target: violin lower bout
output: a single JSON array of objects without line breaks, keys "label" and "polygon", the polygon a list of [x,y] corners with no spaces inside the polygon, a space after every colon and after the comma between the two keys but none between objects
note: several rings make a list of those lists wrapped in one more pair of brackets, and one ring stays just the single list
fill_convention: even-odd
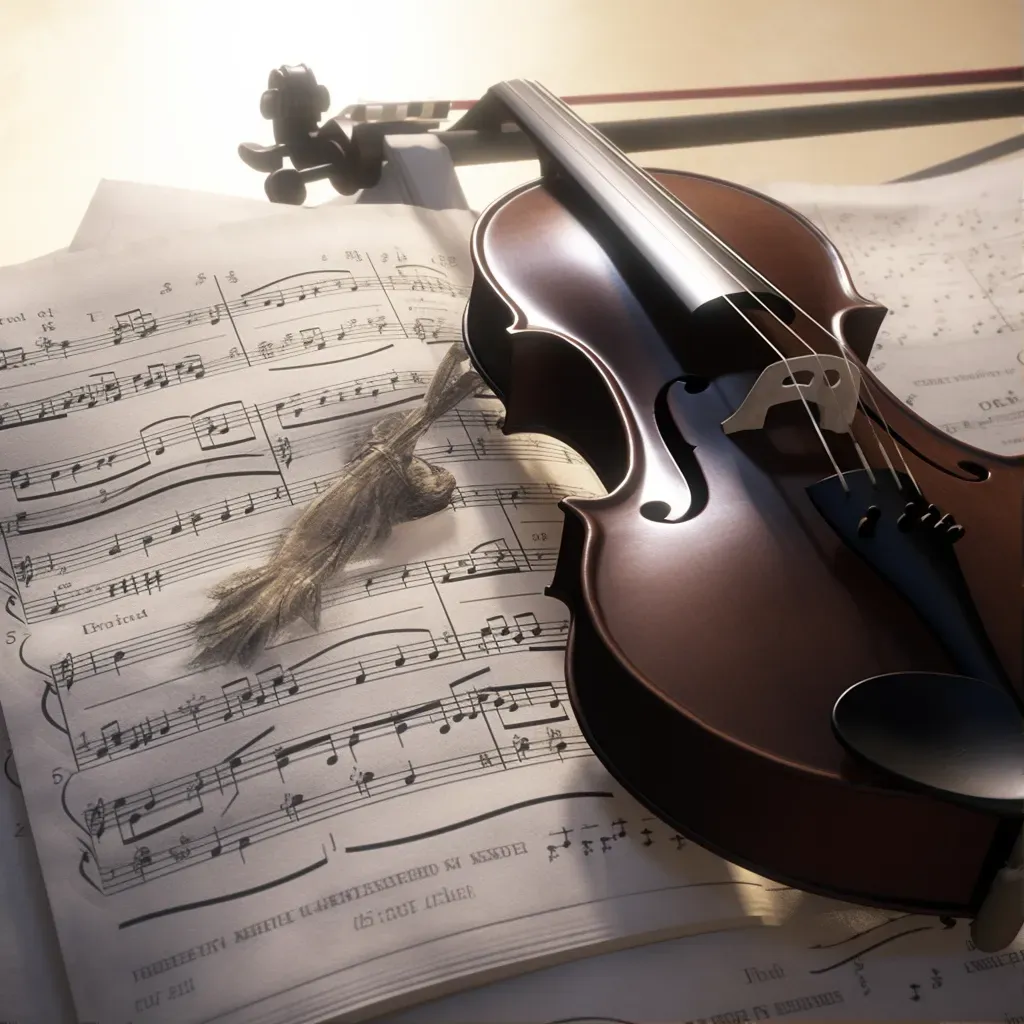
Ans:
[{"label": "violin lower bout", "polygon": [[549,594],[564,602],[573,612],[566,659],[566,685],[583,734],[604,765],[627,791],[682,835],[733,863],[803,891],[898,912],[974,918],[1020,831],[1021,822],[903,789],[851,760],[840,778],[806,771],[722,737],[681,713],[632,676],[606,648],[585,611],[578,585],[585,526],[568,510],[557,569]]}]

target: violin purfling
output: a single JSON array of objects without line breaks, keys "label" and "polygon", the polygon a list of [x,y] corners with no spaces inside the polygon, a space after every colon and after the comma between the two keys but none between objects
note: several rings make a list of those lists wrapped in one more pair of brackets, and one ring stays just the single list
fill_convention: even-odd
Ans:
[{"label": "violin purfling", "polygon": [[549,434],[575,448],[600,477],[607,495],[563,500],[564,528],[551,593],[572,612],[565,671],[575,713],[594,751],[624,788],[679,832],[733,862],[800,889],[896,911],[969,919],[979,948],[1003,949],[1024,925],[1024,702],[1023,552],[1024,459],[996,455],[962,443],[924,420],[886,388],[866,364],[886,309],[860,295],[833,243],[796,211],[740,185],[687,172],[643,170],[541,85],[517,79],[494,86],[456,127],[498,132],[509,122],[530,136],[541,159],[541,177],[492,203],[475,225],[471,246],[475,277],[463,324],[464,341],[476,369],[507,407],[503,431]]}]

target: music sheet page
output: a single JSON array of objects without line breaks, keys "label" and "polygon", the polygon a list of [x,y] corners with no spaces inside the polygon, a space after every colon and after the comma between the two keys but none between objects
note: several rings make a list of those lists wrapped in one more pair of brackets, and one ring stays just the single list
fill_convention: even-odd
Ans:
[{"label": "music sheet page", "polygon": [[1024,1023],[1024,940],[995,955],[973,950],[963,921],[948,929],[934,918],[899,915],[886,918],[852,907],[841,921],[818,917],[798,928],[754,929],[668,941],[576,961],[406,1010],[380,1020],[378,1024],[545,1024],[574,1021],[584,1024],[649,1024],[654,1021],[681,1024],[745,1024],[758,1021],[899,1021]]},{"label": "music sheet page", "polygon": [[5,553],[4,711],[79,1019],[86,1022],[306,1022],[443,988],[462,976],[508,973],[551,957],[668,933],[754,923],[769,910],[766,884],[689,845],[622,795],[591,754],[570,713],[561,672],[568,616],[560,604],[542,596],[558,547],[560,494],[593,492],[597,484],[575,454],[548,439],[500,434],[501,405],[485,395],[457,409],[423,438],[422,455],[453,470],[459,485],[448,511],[399,528],[379,558],[346,572],[326,588],[321,630],[293,627],[248,672],[233,664],[195,671],[190,623],[209,607],[208,589],[228,573],[266,558],[299,509],[335,478],[377,418],[418,403],[439,356],[456,337],[467,292],[469,215],[352,206],[298,219],[276,217],[110,255],[71,254],[0,276],[0,428],[4,431],[1,515]]},{"label": "music sheet page", "polygon": [[0,1021],[13,1024],[75,1024],[73,1008],[41,874],[11,746],[2,716],[0,716],[0,759],[3,765],[0,780],[0,937]]},{"label": "music sheet page", "polygon": [[[76,1019],[37,857],[6,726],[0,710],[0,756],[4,770],[0,782],[0,938],[0,1021],[21,1024],[74,1024]],[[259,201],[130,182],[101,180],[67,251],[101,248],[231,221],[293,213],[296,208],[271,205]],[[30,261],[37,266],[54,258],[52,253]]]},{"label": "music sheet page", "polygon": [[832,239],[848,266],[857,291],[889,308],[868,364],[897,396],[915,408],[923,417],[970,444],[1007,455],[1024,452],[1024,393],[1022,389],[1024,338],[1024,161],[1016,159],[928,181],[879,186],[814,186],[783,184],[764,186],[762,190],[799,210]]}]

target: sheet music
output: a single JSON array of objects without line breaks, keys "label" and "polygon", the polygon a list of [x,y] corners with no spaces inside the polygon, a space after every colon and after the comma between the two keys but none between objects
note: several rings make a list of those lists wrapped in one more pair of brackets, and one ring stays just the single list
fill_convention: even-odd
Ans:
[{"label": "sheet music", "polygon": [[0,718],[0,894],[0,1004],[1,1020],[27,1024],[74,1024],[74,1015],[34,845],[26,807],[21,795],[19,779],[4,721]]},{"label": "sheet music", "polygon": [[247,673],[233,665],[193,672],[188,627],[223,574],[266,555],[296,509],[333,479],[376,417],[417,401],[438,357],[457,334],[468,278],[467,236],[472,217],[373,207],[318,212],[317,219],[262,221],[110,256],[68,255],[51,268],[25,267],[0,277],[0,427],[6,431],[0,516],[7,552],[4,708],[80,1020],[103,1021],[310,1021],[449,983],[467,972],[504,972],[601,943],[630,943],[656,932],[752,923],[771,906],[762,882],[685,843],[623,796],[591,755],[570,714],[562,680],[566,610],[541,594],[558,550],[557,494],[597,487],[575,454],[545,438],[501,436],[497,401],[476,399],[441,422],[421,444],[422,454],[451,468],[460,483],[449,512],[399,528],[384,554],[327,587],[321,631],[294,628]]},{"label": "sheet music", "polygon": [[1024,329],[1024,161],[1016,160],[935,181],[871,187],[780,185],[766,186],[762,190],[799,210],[831,238],[843,256],[858,292],[889,307],[872,354],[871,365],[887,358],[894,349],[984,338]]},{"label": "sheet music", "polygon": [[[27,814],[17,779],[17,771],[3,716],[0,710],[0,753],[4,774],[0,781],[0,904],[5,910],[0,916],[0,1004],[6,1019],[23,1024],[73,1024],[75,1017]],[[67,251],[101,248],[231,221],[295,212],[295,207],[277,206],[258,201],[138,183],[105,180],[100,183]],[[34,265],[50,262],[62,253],[50,253],[30,262]]]},{"label": "sheet music", "polygon": [[1014,331],[928,346],[888,346],[875,362],[873,368],[889,388],[923,417],[958,439],[980,448],[1006,455],[1024,454],[1024,331]]},{"label": "sheet music", "polygon": [[964,921],[947,930],[933,918],[899,916],[882,923],[868,918],[857,927],[835,931],[821,918],[812,927],[751,930],[673,940],[572,962],[422,1005],[381,1019],[378,1024],[541,1024],[564,1022],[623,1024],[660,1021],[703,1023],[772,1020],[983,1021],[1018,1024],[1024,1019],[1024,946],[1020,943],[996,955],[972,950]]}]

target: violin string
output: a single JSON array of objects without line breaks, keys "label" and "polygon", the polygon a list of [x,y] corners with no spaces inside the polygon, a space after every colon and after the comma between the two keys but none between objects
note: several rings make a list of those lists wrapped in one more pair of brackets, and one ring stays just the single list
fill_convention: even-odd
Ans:
[{"label": "violin string", "polygon": [[[761,280],[835,343],[852,380],[855,376],[846,345],[831,331],[720,238],[709,231],[712,238],[730,255]],[[819,355],[813,347],[789,324],[778,315],[760,296],[743,285],[698,239],[687,233],[688,238],[707,256],[729,276],[759,305],[813,355]],[[894,447],[905,471],[919,494],[920,488],[874,396],[870,383],[857,372],[856,377],[863,385],[868,398]],[[876,445],[899,490],[903,489],[902,484],[864,402],[858,393],[858,405],[864,413]],[[687,213],[681,202],[651,176],[645,176],[659,193],[675,207]],[[859,457],[873,485],[877,482],[852,431],[850,436]],[[819,369],[824,373],[819,359]]]},{"label": "violin string", "polygon": [[[833,341],[852,378],[855,374],[844,342],[821,323],[798,303],[774,284],[771,280],[733,249],[723,240],[712,234],[715,241],[735,259],[756,276]],[[746,293],[811,353],[817,355],[816,351],[791,325],[787,323],[755,292],[748,289],[732,274],[695,238],[688,236],[700,249],[741,286]],[[858,372],[856,376],[863,385],[868,399],[894,447],[905,471],[919,494],[920,489],[900,447],[897,443],[872,391],[871,383]],[[885,461],[898,489],[902,490],[902,484],[863,401],[858,393],[858,405],[864,413],[877,448]],[[658,182],[652,178],[652,183],[675,207],[685,209],[679,201]],[[851,431],[851,438],[874,485],[875,480],[859,446]]]},{"label": "violin string", "polygon": [[[726,251],[758,277],[834,342],[845,364],[851,380],[856,379],[864,384],[878,417],[884,425],[912,481],[913,476],[892,436],[891,431],[871,393],[869,384],[859,373],[855,373],[845,347],[839,339],[721,239],[708,230],[709,235]],[[819,371],[827,382],[827,378],[818,353],[791,325],[787,323],[758,295],[749,289],[702,244],[699,239],[686,231],[688,239],[706,256],[722,270],[751,298],[798,341],[817,361]],[[858,393],[857,404],[864,412],[875,443],[891,474],[898,489],[902,490],[902,484],[888,454]],[[643,179],[674,207],[689,215],[682,203],[657,181],[637,168]],[[849,435],[856,453],[873,486],[877,486],[877,481],[858,441],[850,429]],[[722,298],[753,327],[751,321],[741,313],[727,295]],[[838,402],[833,388],[829,385],[829,394],[834,403]],[[602,136],[595,132],[596,139],[604,141]],[[770,346],[781,356],[776,346]],[[613,152],[617,148],[608,143]],[[782,357],[788,369],[789,363]],[[766,340],[762,332],[756,331]],[[794,377],[794,384],[799,385]]]},{"label": "violin string", "polygon": [[[728,296],[722,296],[724,300],[775,353],[788,370],[799,399],[818,438],[832,465],[838,479],[845,491],[849,494],[849,487],[845,475],[824,435],[822,430],[811,409],[795,374],[786,356],[756,324],[746,316]],[[579,121],[580,125],[592,133],[597,141],[604,142],[603,137],[569,110],[572,118]],[[873,476],[855,439],[853,439],[862,463],[870,476]],[[697,239],[692,240],[712,261],[718,263],[714,256],[703,247]],[[745,291],[749,291],[725,267],[721,267]],[[538,92],[544,88],[531,83]],[[609,142],[608,149],[618,152]],[[834,394],[830,386],[829,391],[835,401]],[[750,293],[756,299],[757,297]]]},{"label": "violin string", "polygon": [[[725,242],[704,228],[717,244],[761,280],[818,328],[835,343],[851,378],[862,382],[878,417],[884,426],[906,472],[920,494],[920,489],[874,397],[869,383],[859,373],[855,374],[845,346],[840,339],[780,289]],[[616,147],[570,109],[566,108],[570,116],[599,144],[611,152],[642,177],[643,182],[653,189],[679,211],[691,216],[682,203],[655,179],[637,167]],[[827,382],[818,352],[756,294],[749,289],[696,238],[687,231],[687,236],[696,247],[739,285],[743,292],[748,295],[791,334],[817,359],[820,373]],[[864,412],[876,445],[896,483],[897,488],[902,490],[902,484],[858,392],[857,406]],[[793,380],[806,411],[841,480],[843,475],[804,397],[797,379],[793,376]],[[776,353],[787,368],[791,369],[787,359],[762,331],[736,306],[728,296],[722,297]],[[849,435],[859,459],[873,485],[877,485],[874,475],[851,429]],[[545,90],[534,83],[534,87],[544,97]],[[833,388],[829,385],[829,394],[837,401]],[[555,99],[555,107],[565,106]]]}]

